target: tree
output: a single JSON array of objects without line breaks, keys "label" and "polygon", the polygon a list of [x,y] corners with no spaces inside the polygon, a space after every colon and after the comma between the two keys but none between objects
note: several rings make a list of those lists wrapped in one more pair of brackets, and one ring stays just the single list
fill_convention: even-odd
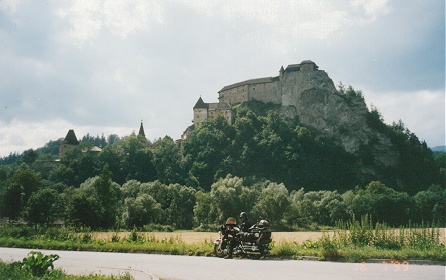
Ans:
[{"label": "tree", "polygon": [[427,222],[438,222],[443,228],[446,224],[446,219],[445,215],[446,209],[446,188],[438,185],[432,185],[428,190],[419,192],[414,196],[415,205],[415,209],[414,214],[415,221],[420,223],[424,221]]},{"label": "tree", "polygon": [[213,182],[219,178],[226,176],[231,171],[224,168],[229,166],[223,164],[228,157],[234,135],[234,130],[222,116],[220,116],[214,119],[208,119],[201,124],[192,134],[191,138],[184,143],[183,151],[186,159],[189,170],[193,177],[197,178],[202,188],[208,191]]},{"label": "tree", "polygon": [[119,186],[112,181],[112,174],[109,170],[107,165],[105,165],[99,177],[93,183],[95,198],[96,196],[101,210],[101,214],[98,218],[98,222],[100,227],[105,228],[109,228],[115,224],[116,220],[117,213],[118,207],[118,197],[119,199],[118,190]]},{"label": "tree", "polygon": [[153,161],[155,168],[157,172],[157,179],[161,182],[166,184],[177,183],[183,183],[185,175],[183,170],[182,163],[182,159],[179,147],[170,137],[166,136],[161,140],[157,141],[153,146],[152,150],[153,154]]},{"label": "tree", "polygon": [[154,198],[147,194],[140,194],[135,198],[131,197],[127,197],[124,202],[124,210],[122,215],[122,219],[124,224],[127,228],[140,227],[150,223],[159,223],[161,219],[163,210],[162,212],[161,206]]},{"label": "tree", "polygon": [[8,183],[2,195],[1,200],[1,216],[8,217],[10,222],[11,221],[17,220],[19,216],[23,206],[22,197],[22,187],[17,183]]},{"label": "tree", "polygon": [[98,228],[101,226],[98,219],[101,215],[101,211],[100,206],[95,197],[88,196],[84,193],[80,191],[75,191],[69,195],[67,200],[68,202],[66,209],[66,223],[71,225],[78,226],[85,226],[94,228]]},{"label": "tree", "polygon": [[193,212],[194,222],[196,226],[201,227],[206,227],[206,226],[215,222],[215,218],[211,215],[211,202],[210,194],[206,192],[201,191],[197,191],[199,192],[196,192],[196,204],[194,205]]},{"label": "tree", "polygon": [[54,178],[56,176],[60,176],[66,181],[64,181],[67,185],[78,186],[88,178],[93,177],[99,174],[101,169],[101,165],[96,153],[92,153],[88,152],[92,147],[91,143],[86,142],[82,142],[81,144],[67,151],[62,158],[61,162],[64,167],[57,168],[51,175],[50,173],[50,178]]},{"label": "tree", "polygon": [[107,141],[109,145],[113,145],[116,142],[120,140],[120,137],[119,136],[115,134],[112,134],[108,136]]},{"label": "tree", "polygon": [[133,179],[142,182],[148,182],[156,179],[156,170],[153,164],[153,153],[149,150],[147,141],[145,138],[137,136],[129,136],[117,142],[113,145],[109,145],[100,153],[99,157],[103,164],[108,164],[109,168],[113,175],[113,180],[119,184],[123,184],[127,181]]},{"label": "tree", "polygon": [[392,226],[397,226],[406,223],[409,219],[410,210],[413,206],[412,200],[410,198],[407,193],[398,192],[391,188],[390,188],[378,181],[374,181],[369,184],[363,189],[359,189],[354,192],[354,196],[350,204],[346,204],[357,217],[364,216],[368,214],[371,215],[373,220],[380,222],[385,222]]},{"label": "tree", "polygon": [[41,183],[41,178],[39,174],[31,170],[26,164],[22,164],[19,168],[11,177],[6,180],[4,190],[1,201],[2,207],[3,216],[7,216],[10,220],[15,220],[19,217],[21,212],[27,204],[31,196],[39,187]]},{"label": "tree", "polygon": [[140,193],[144,193],[149,195],[155,199],[160,205],[163,212],[163,215],[161,223],[166,225],[170,225],[176,228],[188,229],[192,228],[193,222],[193,208],[195,204],[195,190],[192,188],[183,186],[176,184],[165,185],[158,181],[141,184],[140,189]]},{"label": "tree", "polygon": [[139,181],[135,180],[130,180],[125,183],[124,183],[120,189],[121,194],[123,198],[132,197],[132,198],[136,198],[140,192],[141,190],[140,188],[141,184]]},{"label": "tree", "polygon": [[210,214],[213,219],[213,223],[217,224],[221,224],[229,217],[238,217],[240,212],[249,212],[255,203],[260,192],[254,187],[249,187],[245,186],[242,178],[230,176],[229,174],[226,178],[219,180],[211,186],[210,197],[211,203]]},{"label": "tree", "polygon": [[60,196],[57,191],[53,189],[43,188],[32,194],[25,208],[25,220],[29,222],[37,227],[38,224],[44,224],[49,225],[55,221],[63,215],[63,202]]},{"label": "tree", "polygon": [[119,200],[120,196],[119,191],[119,186],[111,180],[112,175],[106,164],[99,176],[88,178],[85,182],[81,184],[80,188],[76,189],[71,188],[66,191],[67,200],[69,203],[67,213],[67,220],[69,224],[88,226],[95,228],[110,228],[116,224],[119,213]]},{"label": "tree", "polygon": [[30,164],[34,162],[37,159],[38,155],[33,149],[29,149],[29,150],[24,151],[22,155],[22,159],[26,164]]},{"label": "tree", "polygon": [[283,229],[287,228],[288,221],[284,220],[285,213],[287,213],[289,209],[290,203],[287,188],[282,184],[270,183],[267,187],[263,189],[259,196],[257,203],[254,205],[253,210],[254,216],[267,220],[274,226],[276,230]]}]

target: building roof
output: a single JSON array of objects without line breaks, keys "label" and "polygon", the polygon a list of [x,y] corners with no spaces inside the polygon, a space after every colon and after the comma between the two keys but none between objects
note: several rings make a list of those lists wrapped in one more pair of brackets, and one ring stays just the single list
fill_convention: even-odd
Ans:
[{"label": "building roof", "polygon": [[141,120],[141,123],[138,135],[140,135],[144,137],[145,137],[145,134],[143,126],[143,122]]},{"label": "building roof", "polygon": [[275,81],[276,79],[276,77],[264,77],[266,78],[262,78],[252,79],[237,83],[226,86],[222,88],[219,92],[225,91],[230,89],[239,87],[245,85],[250,85],[264,83],[271,83]]},{"label": "building roof", "polygon": [[70,129],[64,139],[61,144],[78,145],[79,143],[79,142],[76,137],[75,133],[73,129]]},{"label": "building roof", "polygon": [[200,95],[200,97],[193,108],[194,109],[207,109],[208,107],[206,103],[205,104],[201,97]]},{"label": "building roof", "polygon": [[230,110],[231,108],[229,104],[225,102],[219,102],[217,103],[209,103],[207,104],[209,109],[212,110],[221,109],[225,109]]},{"label": "building roof", "polygon": [[[278,77],[264,77],[266,78],[262,78],[252,79],[236,83],[223,87],[219,92],[220,94],[220,92],[235,88],[245,85],[251,85],[263,83],[271,83],[276,81],[280,78]],[[318,69],[318,67],[313,61],[309,60],[305,60],[298,64],[292,64],[288,65],[286,69],[283,69],[283,65],[281,68],[279,72],[288,71],[295,71],[299,70],[302,65],[305,64],[313,64],[315,69]]]}]

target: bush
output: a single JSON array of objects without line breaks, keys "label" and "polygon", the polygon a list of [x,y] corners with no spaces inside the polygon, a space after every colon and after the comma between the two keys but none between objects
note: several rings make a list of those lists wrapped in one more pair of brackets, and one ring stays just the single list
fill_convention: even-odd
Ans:
[{"label": "bush", "polygon": [[139,233],[138,235],[137,229],[135,226],[130,233],[129,238],[128,236],[128,241],[131,242],[137,242],[140,238]]},{"label": "bush", "polygon": [[329,236],[325,235],[319,240],[319,241],[321,249],[321,258],[324,260],[335,260],[340,257],[338,250],[338,245],[336,244],[336,240],[333,238],[332,240]]},{"label": "bush", "polygon": [[19,267],[23,270],[27,270],[31,272],[33,276],[41,277],[45,275],[46,273],[50,273],[54,268],[53,262],[59,259],[59,257],[57,254],[45,255],[40,252],[32,251],[24,258],[22,262],[15,262],[13,266]]}]

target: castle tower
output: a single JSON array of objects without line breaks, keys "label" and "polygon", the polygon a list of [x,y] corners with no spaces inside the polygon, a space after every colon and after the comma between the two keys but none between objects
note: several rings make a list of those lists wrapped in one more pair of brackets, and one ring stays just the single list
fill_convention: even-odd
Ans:
[{"label": "castle tower", "polygon": [[193,122],[195,127],[196,127],[202,123],[202,122],[208,118],[208,106],[203,100],[200,95],[200,97],[193,108],[194,113],[194,117]]},{"label": "castle tower", "polygon": [[73,129],[70,129],[64,139],[61,143],[59,147],[59,156],[61,157],[66,154],[67,151],[78,145],[79,145],[79,141],[77,139]]},{"label": "castle tower", "polygon": [[142,137],[146,138],[145,135],[144,129],[143,127],[143,123],[141,119],[140,129],[139,130],[138,136],[142,136]]}]

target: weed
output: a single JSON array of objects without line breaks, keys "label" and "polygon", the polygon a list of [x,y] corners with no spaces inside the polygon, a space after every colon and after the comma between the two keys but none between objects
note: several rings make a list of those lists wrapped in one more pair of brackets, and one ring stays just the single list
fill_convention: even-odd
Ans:
[{"label": "weed", "polygon": [[135,226],[130,233],[128,240],[130,242],[137,242],[140,237],[137,230],[136,226]]},{"label": "weed", "polygon": [[83,243],[87,243],[91,242],[92,238],[92,237],[91,233],[87,232],[82,234],[81,242]]},{"label": "weed", "polygon": [[41,252],[31,251],[28,256],[24,258],[22,262],[17,262],[12,266],[18,266],[22,269],[31,271],[33,276],[41,277],[47,273],[50,273],[54,268],[53,262],[59,259],[59,256],[55,254],[47,255],[42,254]]},{"label": "weed", "polygon": [[119,242],[120,240],[120,238],[117,232],[116,232],[112,235],[111,240],[113,242]]},{"label": "weed", "polygon": [[335,243],[337,243],[335,239],[331,239],[328,235],[324,235],[319,241],[318,243],[320,244],[321,250],[321,257],[325,260],[335,260],[335,259],[339,258],[338,245]]}]

